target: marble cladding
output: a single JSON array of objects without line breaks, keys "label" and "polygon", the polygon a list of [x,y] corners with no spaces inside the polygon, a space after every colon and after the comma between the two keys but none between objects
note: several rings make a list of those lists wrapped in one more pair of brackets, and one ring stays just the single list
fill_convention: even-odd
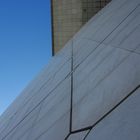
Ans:
[{"label": "marble cladding", "polygon": [[140,53],[140,0],[113,0],[84,26],[65,46],[65,47],[52,58],[49,63],[21,94],[2,115],[0,118],[0,140],[80,140],[102,140],[106,139],[121,140],[139,140],[140,136],[139,132],[140,128],[140,109],[139,111],[140,105]]}]

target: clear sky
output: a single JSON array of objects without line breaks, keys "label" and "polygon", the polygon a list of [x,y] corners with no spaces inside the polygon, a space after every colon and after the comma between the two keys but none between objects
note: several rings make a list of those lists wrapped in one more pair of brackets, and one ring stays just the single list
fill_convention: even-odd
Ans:
[{"label": "clear sky", "polygon": [[26,86],[36,75],[48,62],[51,56],[51,31],[50,8],[50,0],[0,0],[0,115],[15,98]]}]

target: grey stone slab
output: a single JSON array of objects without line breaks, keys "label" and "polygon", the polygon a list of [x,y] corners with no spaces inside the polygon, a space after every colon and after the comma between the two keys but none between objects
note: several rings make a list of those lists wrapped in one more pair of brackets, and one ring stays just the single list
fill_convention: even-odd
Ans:
[{"label": "grey stone slab", "polygon": [[48,96],[50,95],[48,94],[52,94],[51,93],[64,79],[70,74],[71,70],[71,60],[67,61],[67,63],[61,67],[61,69],[55,74],[53,76],[49,81],[42,86],[42,88],[40,88],[40,90],[34,95],[30,101],[30,110],[36,106],[36,103],[37,105],[40,101]]},{"label": "grey stone slab", "polygon": [[[72,44],[71,46],[72,42],[70,40],[61,51],[55,55],[55,56],[51,58],[50,62],[48,63],[46,67],[44,67],[44,68],[37,77],[36,80],[34,80],[32,81],[36,83],[34,84],[31,83],[31,86],[29,86],[30,89],[32,85],[34,91],[35,88],[33,87],[38,86],[38,88],[39,88],[52,77],[57,73],[58,73],[65,63],[71,59],[71,54]],[[27,92],[28,98],[30,97],[30,96]]]},{"label": "grey stone slab", "polygon": [[30,103],[29,102],[26,104],[21,108],[19,109],[21,110],[18,110],[9,116],[6,115],[4,122],[1,123],[0,132],[0,136],[1,134],[1,133],[5,132],[10,129],[12,129],[12,127],[13,127],[19,122],[20,122],[21,119],[24,118],[24,117],[29,109]]},{"label": "grey stone slab", "polygon": [[29,108],[30,103],[29,105],[29,103],[24,106],[23,107],[22,109],[21,109],[12,116],[8,122],[8,124],[3,126],[0,130],[0,135],[4,135],[5,134],[14,128],[26,115],[26,113]]},{"label": "grey stone slab", "polygon": [[70,96],[71,89],[70,91],[71,86],[70,82],[70,78],[67,78],[59,87],[55,89],[51,95],[43,101],[42,110],[41,108],[40,113],[37,120],[32,132],[30,138],[33,139],[37,138],[41,134],[47,131],[63,116],[68,112],[70,111]]},{"label": "grey stone slab", "polygon": [[139,54],[140,54],[140,45],[136,48],[135,52]]},{"label": "grey stone slab", "polygon": [[[50,140],[63,140],[69,134],[70,120],[71,83],[70,75],[71,73],[71,69],[72,45],[73,47],[73,62],[74,66],[73,79],[73,87],[72,130],[81,129],[90,126],[95,123],[105,114],[110,110],[121,100],[129,94],[136,86],[140,84],[140,48],[139,35],[140,31],[139,22],[139,7],[135,8],[140,2],[139,0],[114,0],[85,25],[79,33],[77,33],[75,37],[69,41],[65,48],[58,52],[55,57],[53,57],[49,65],[40,73],[36,79],[32,81],[29,85],[0,118],[0,140]],[[116,131],[116,129],[121,128],[119,132],[123,132],[123,126],[117,122],[115,123],[117,115],[111,121],[112,126],[106,129],[109,135]],[[71,135],[68,139],[83,139],[86,133],[82,132]],[[128,133],[133,132],[137,135],[133,125],[139,130],[138,124],[132,123],[132,128],[130,132],[128,129],[125,130],[125,134]],[[122,135],[122,137],[116,137],[119,139],[127,139],[126,135]],[[133,119],[131,112],[127,121]],[[107,132],[100,126],[103,135]],[[119,112],[123,116],[123,112],[127,109],[127,107]],[[138,120],[139,116],[135,116],[133,120]],[[114,128],[114,131],[109,131],[110,128]],[[128,110],[132,107],[128,105]],[[97,139],[99,135],[99,132],[97,132]],[[132,139],[136,139],[136,137],[130,137]],[[113,126],[119,124],[116,128]],[[119,119],[123,122],[123,118]],[[131,126],[131,123],[126,129]],[[100,44],[103,40],[105,41],[101,44]]]},{"label": "grey stone slab", "polygon": [[139,40],[140,32],[140,26],[138,27],[132,32],[130,36],[128,36],[128,38],[123,41],[122,44],[121,43],[119,47],[132,51],[134,51],[140,44],[140,38]]},{"label": "grey stone slab", "polygon": [[19,140],[28,140],[28,136],[29,136],[31,130],[28,130],[25,134],[21,135],[23,136],[18,139]]},{"label": "grey stone slab", "polygon": [[133,11],[138,5],[140,2],[139,0],[128,0],[127,3],[127,4],[122,5],[122,7],[116,11],[116,14],[115,11],[111,17],[110,15],[110,18],[106,21],[108,22],[104,23],[102,21],[102,27],[96,29],[98,30],[96,31],[91,32],[91,31],[86,34],[85,33],[85,37],[92,39],[96,41],[101,42],[117,28]]},{"label": "grey stone slab", "polygon": [[139,134],[140,126],[140,120],[139,122],[140,114],[140,108],[139,110],[140,104],[140,89],[138,90],[126,100],[117,108],[104,119],[97,125],[95,126],[86,139],[87,140],[104,140],[108,139],[115,140],[139,140],[140,138],[140,132]]},{"label": "grey stone slab", "polygon": [[139,44],[138,36],[139,38],[139,33],[140,17],[140,7],[139,7],[122,23],[103,43],[107,44],[117,47],[123,48],[129,50],[134,50],[137,46],[138,42]]},{"label": "grey stone slab", "polygon": [[[3,139],[5,140],[11,140],[13,136],[13,132],[12,132],[8,135],[6,135],[8,136]],[[1,138],[0,140],[2,140]]]},{"label": "grey stone slab", "polygon": [[95,88],[101,81],[115,69],[116,69],[121,62],[129,55],[129,53],[123,50],[110,47],[110,46],[101,45],[101,46],[96,49],[80,66],[76,69],[73,75],[74,78],[73,79],[74,86],[73,87],[74,95],[74,99],[73,103],[75,104],[84,96],[91,90]]},{"label": "grey stone slab", "polygon": [[15,119],[15,125],[12,127],[8,127],[8,129],[6,129],[2,134],[1,132],[0,138],[1,140],[5,139],[10,140],[16,140],[21,139],[19,138],[23,136],[22,135],[30,129],[31,129],[36,120],[40,110],[41,105],[40,105],[24,118],[25,119],[19,120],[21,121],[17,123]]},{"label": "grey stone slab", "polygon": [[[46,131],[45,131],[36,138],[36,140],[64,140],[67,135],[68,135],[69,131],[69,113],[67,113],[59,119],[55,124]],[[32,138],[28,139],[31,140],[32,140]]]},{"label": "grey stone slab", "polygon": [[85,60],[86,56],[87,58],[89,54],[96,49],[96,48],[99,43],[95,42],[94,41],[82,38],[75,40],[73,40],[73,66],[74,68],[78,65]]},{"label": "grey stone slab", "polygon": [[[56,75],[60,75],[60,79],[62,76],[62,78],[64,77],[57,73],[62,72],[62,69],[68,67],[66,63],[70,63],[71,55],[71,41],[69,41],[63,49],[56,55],[50,60],[50,62],[30,84],[23,91],[11,105],[0,117],[0,129],[5,125],[4,123],[8,121],[18,110],[22,109],[23,106],[29,102],[31,98],[39,92],[42,87],[48,83],[52,82],[52,78],[54,81],[56,77],[57,79]],[[67,72],[68,71],[64,70],[63,73]],[[66,64],[66,67],[65,65]],[[65,74],[64,75],[65,77]]]},{"label": "grey stone slab", "polygon": [[64,81],[66,77],[70,77],[68,75],[70,74],[71,70],[71,61],[68,61],[60,71],[55,75],[54,76],[39,92],[34,96],[30,102],[30,109],[29,111],[36,106],[36,104],[40,103],[41,101],[49,96],[61,83],[62,81],[63,83],[63,79]]},{"label": "grey stone slab", "polygon": [[5,130],[3,129],[5,129],[9,126],[12,121],[13,117],[10,118],[9,117],[6,121],[5,120],[3,124],[2,122],[0,129],[0,133],[3,133],[1,132]]},{"label": "grey stone slab", "polygon": [[89,132],[87,131],[84,131],[80,132],[78,134],[78,132],[74,134],[71,134],[68,139],[69,140],[83,140],[87,134]]},{"label": "grey stone slab", "polygon": [[[33,89],[35,89],[34,87],[36,86],[40,87],[38,88],[39,90],[42,86],[43,85],[44,85],[50,80],[60,71],[61,71],[61,70],[68,61],[70,61],[71,57],[71,51],[72,47],[71,43],[72,45],[71,41],[69,41],[62,50],[53,57],[52,58],[50,61],[49,65],[48,63],[47,65],[42,71],[38,77],[36,85],[34,85],[33,84]],[[37,92],[33,92],[34,94]],[[28,93],[28,97],[29,99],[29,95]]]},{"label": "grey stone slab", "polygon": [[76,39],[80,38],[79,37],[83,38],[81,37],[86,37],[86,35],[90,33],[91,35],[91,31],[93,33],[97,31],[98,29],[103,28],[103,26],[113,14],[117,12],[122,6],[122,5],[127,4],[125,3],[129,0],[114,0],[111,2],[105,7],[94,16],[90,21],[86,23],[86,25],[82,27],[78,33],[73,37]]},{"label": "grey stone slab", "polygon": [[13,138],[12,136],[12,140],[20,140],[21,137],[25,137],[25,133],[26,133],[30,132],[28,136],[29,136],[32,131],[32,129],[34,125],[35,124],[40,112],[40,110],[42,106],[42,104],[41,104],[33,110],[25,119],[21,122],[20,123],[16,128],[14,131]]},{"label": "grey stone slab", "polygon": [[[54,75],[53,76],[46,84],[45,82],[45,85],[37,92],[36,93],[32,98],[31,100],[30,100],[18,111],[12,116],[13,118],[12,124],[9,125],[11,126],[8,126],[8,129],[10,129],[16,125],[20,120],[33,109],[34,109],[36,105],[40,103],[45,97],[49,96],[49,95],[57,86],[61,81],[65,79],[66,76],[70,73],[71,67],[71,61],[69,60],[59,71],[59,72]],[[5,131],[5,127],[6,125],[1,128],[1,132]],[[7,117],[9,117],[8,115]],[[15,120],[16,118],[16,122]]]},{"label": "grey stone slab", "polygon": [[[57,111],[56,114],[57,112],[57,117],[55,115],[54,115],[56,119],[58,118],[60,114],[60,116],[69,110],[70,109],[70,105],[71,91],[71,80],[69,76],[60,86],[56,88],[50,96],[43,101],[43,104],[41,109],[40,114],[38,118],[39,121],[42,117],[43,117],[47,115],[49,116],[49,114],[52,114],[48,112],[52,111],[52,109],[56,110],[56,107],[57,109],[59,106],[60,110],[58,108]],[[51,113],[53,114],[53,112]],[[52,118],[51,116],[50,118]],[[55,114],[55,111],[54,112]]]},{"label": "grey stone slab", "polygon": [[[94,88],[93,89],[94,82],[95,82],[99,79],[98,78],[94,79],[93,78],[96,74],[94,71],[93,75],[90,75],[89,78],[85,79],[84,82],[87,81],[87,83],[82,84],[79,80],[79,84],[80,86],[78,91],[78,87],[76,92],[74,89],[74,99],[73,112],[73,130],[86,127],[97,122],[101,117],[111,109],[130,92],[138,85],[140,84],[140,55],[132,53],[129,57],[119,64],[119,66],[114,70],[110,72],[106,78],[102,79],[102,81]],[[120,58],[119,54],[117,58]],[[107,64],[106,64],[102,66],[107,66]],[[93,82],[89,82],[92,80]],[[84,94],[83,91],[83,89],[84,90]],[[81,74],[84,75],[86,74]],[[80,88],[83,87],[82,89]]]}]

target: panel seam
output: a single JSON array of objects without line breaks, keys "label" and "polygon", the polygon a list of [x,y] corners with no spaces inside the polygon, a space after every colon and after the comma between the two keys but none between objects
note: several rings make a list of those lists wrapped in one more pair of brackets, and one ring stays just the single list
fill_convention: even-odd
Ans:
[{"label": "panel seam", "polygon": [[87,134],[83,140],[85,140],[92,129],[102,121],[109,115],[117,108],[122,104],[128,99],[130,99],[128,98],[136,92],[134,91],[137,91],[140,87],[140,85],[139,85],[136,87],[126,96],[117,104],[110,110],[104,115],[95,123],[92,125],[92,128]]}]

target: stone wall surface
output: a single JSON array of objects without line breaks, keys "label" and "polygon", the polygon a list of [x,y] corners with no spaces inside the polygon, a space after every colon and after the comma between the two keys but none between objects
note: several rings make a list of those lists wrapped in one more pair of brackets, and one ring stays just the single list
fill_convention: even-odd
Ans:
[{"label": "stone wall surface", "polygon": [[0,140],[94,140],[139,140],[140,138],[140,87],[140,7],[140,0],[113,0],[102,10],[98,13],[88,22],[81,29],[65,46],[64,48],[53,57],[50,62],[41,72],[17,98],[2,115],[0,118]]}]

